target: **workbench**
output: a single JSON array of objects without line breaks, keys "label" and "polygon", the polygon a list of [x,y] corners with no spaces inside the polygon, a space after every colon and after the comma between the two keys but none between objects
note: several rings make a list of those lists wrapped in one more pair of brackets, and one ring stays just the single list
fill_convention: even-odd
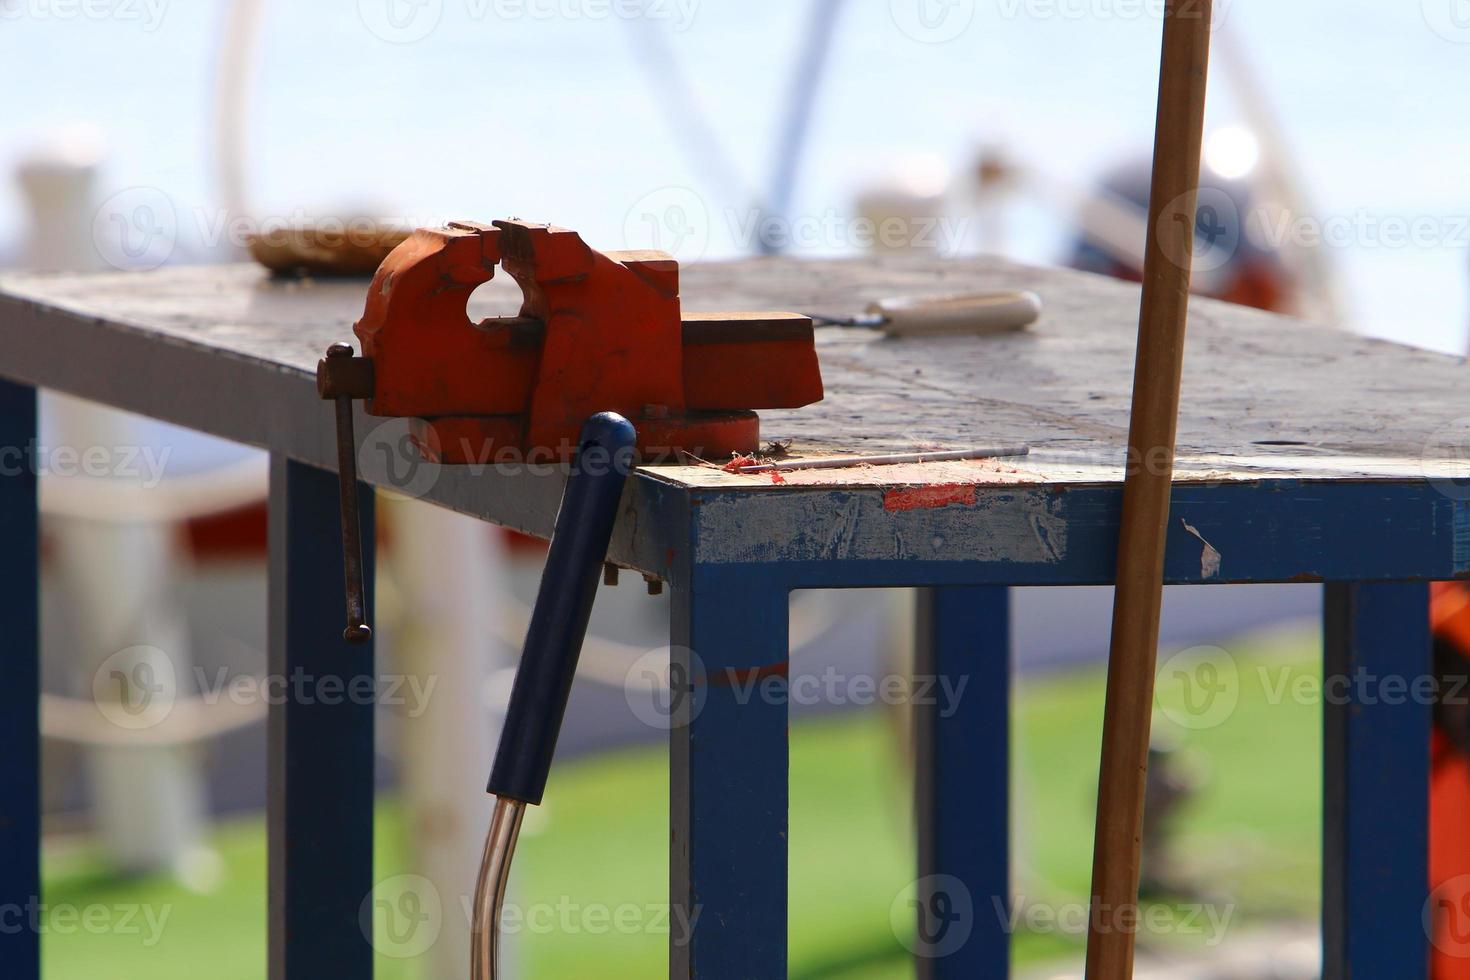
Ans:
[{"label": "workbench", "polygon": [[[691,941],[670,948],[671,977],[740,980],[786,976],[788,597],[798,589],[919,587],[919,672],[970,680],[954,714],[919,709],[919,898],[944,921],[920,923],[923,977],[1003,977],[1007,970],[1009,719],[1008,586],[1108,584],[1114,571],[1138,300],[1137,287],[1074,273],[979,260],[892,257],[827,262],[764,260],[690,266],[683,271],[684,310],[770,309],[849,314],[876,298],[987,288],[1032,288],[1045,300],[1043,319],[1022,335],[892,341],[844,328],[818,332],[827,399],[804,410],[763,413],[763,436],[801,455],[1030,443],[1026,458],[748,475],[697,464],[640,468],[627,490],[610,560],[667,582],[672,591],[671,647],[685,687],[671,730],[671,903],[700,910]],[[7,681],[0,696],[0,906],[39,894],[37,474],[10,451],[36,439],[35,387],[53,388],[271,451],[270,671],[370,677],[373,653],[342,644],[333,414],[315,393],[314,366],[329,341],[349,339],[366,283],[283,282],[243,266],[169,268],[148,274],[8,275],[0,279],[0,445],[9,453],[0,483],[0,594],[4,594]],[[1470,575],[1470,474],[1458,449],[1469,429],[1462,361],[1204,300],[1192,309],[1167,564],[1169,583],[1325,582],[1326,672],[1416,678],[1430,673],[1426,581]],[[1354,695],[1325,707],[1323,936],[1328,976],[1424,976],[1430,705]],[[270,975],[277,980],[369,977],[372,952],[359,926],[359,907],[371,888],[372,707],[288,702],[270,707]],[[404,422],[358,417],[358,432],[383,450],[362,452],[362,480],[544,538],[551,532],[562,476],[533,467],[438,467],[399,456]],[[0,929],[0,959],[9,978],[38,977],[38,936]]]}]

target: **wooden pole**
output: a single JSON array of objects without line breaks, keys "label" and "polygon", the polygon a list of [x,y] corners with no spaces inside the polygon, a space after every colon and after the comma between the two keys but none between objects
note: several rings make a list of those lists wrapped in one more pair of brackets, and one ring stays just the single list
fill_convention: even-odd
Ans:
[{"label": "wooden pole", "polygon": [[1197,202],[1211,26],[1211,0],[1168,0],[1166,7],[1147,244],[1120,538],[1100,771],[1086,973],[1089,980],[1125,980],[1132,975],[1143,808],[1162,589]]}]

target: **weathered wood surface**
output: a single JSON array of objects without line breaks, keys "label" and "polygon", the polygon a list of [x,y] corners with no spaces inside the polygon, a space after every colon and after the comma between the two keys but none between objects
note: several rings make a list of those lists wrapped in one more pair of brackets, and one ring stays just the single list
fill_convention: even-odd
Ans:
[{"label": "weathered wood surface", "polygon": [[[685,310],[788,309],[849,314],[877,298],[995,288],[1029,288],[1043,296],[1045,315],[1027,333],[994,337],[888,340],[855,329],[819,331],[827,399],[807,409],[763,413],[766,439],[793,442],[798,453],[855,453],[1022,442],[1034,446],[1028,459],[784,474],[788,486],[1120,482],[1137,318],[1138,288],[1090,276],[983,259],[941,262],[898,257],[827,262],[761,260],[688,266],[682,275]],[[300,418],[307,397],[293,395],[291,414],[263,402],[262,372],[304,392],[320,352],[332,340],[349,338],[366,283],[295,283],[270,280],[252,266],[175,268],[146,274],[0,276],[0,374],[129,407],[247,442],[290,447],[330,431]],[[1466,474],[1460,444],[1470,440],[1470,397],[1464,361],[1204,300],[1192,309],[1179,438],[1179,480],[1212,482],[1262,478],[1417,480]],[[659,476],[695,486],[772,487],[771,476],[736,476],[698,467],[667,467]],[[514,306],[515,284],[500,278],[477,297],[503,312]]]}]

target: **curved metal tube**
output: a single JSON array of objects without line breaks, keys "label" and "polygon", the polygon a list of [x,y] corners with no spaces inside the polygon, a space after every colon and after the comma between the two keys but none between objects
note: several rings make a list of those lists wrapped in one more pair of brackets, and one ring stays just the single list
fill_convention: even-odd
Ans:
[{"label": "curved metal tube", "polygon": [[475,892],[471,944],[471,980],[496,980],[498,972],[499,927],[511,865],[526,806],[525,802],[504,798],[497,798],[486,841]]},{"label": "curved metal tube", "polygon": [[501,737],[487,788],[496,800],[474,898],[471,975],[474,980],[497,980],[500,921],[510,867],[526,806],[542,802],[558,737],[627,476],[632,467],[637,433],[627,420],[613,413],[598,413],[585,423],[557,517],[548,556],[505,716]]}]

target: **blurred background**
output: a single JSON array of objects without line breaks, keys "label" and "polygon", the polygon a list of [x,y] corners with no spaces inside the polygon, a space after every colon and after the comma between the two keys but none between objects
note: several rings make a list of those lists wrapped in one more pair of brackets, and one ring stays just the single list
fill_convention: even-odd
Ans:
[{"label": "blurred background", "polygon": [[[0,78],[11,93],[0,140],[0,267],[116,271],[245,260],[249,233],[365,217],[407,226],[514,216],[576,228],[594,248],[665,248],[684,262],[776,254],[824,258],[888,249],[958,256],[986,253],[1135,279],[1142,243],[1163,0],[190,0],[0,0]],[[42,482],[45,514],[46,968],[48,977],[258,977],[264,972],[265,461],[253,451],[48,394],[41,443],[55,448]],[[1462,0],[1220,0],[1200,220],[1202,292],[1440,351],[1465,350],[1470,199],[1464,189],[1470,11]],[[1223,665],[1232,686],[1231,708],[1202,720],[1163,693],[1148,884],[1159,903],[1233,908],[1232,921],[1146,936],[1144,965],[1160,976],[1315,976],[1320,752],[1318,706],[1281,695],[1280,677],[1314,678],[1320,666],[1315,586],[1168,591],[1162,655]],[[404,500],[384,500],[379,615],[383,664],[404,682],[381,706],[379,891],[366,905],[385,977],[451,978],[466,959],[463,896],[479,855],[483,778],[543,554],[539,545]],[[627,577],[600,597],[550,799],[523,844],[509,972],[519,977],[659,975],[667,953],[667,761],[656,673],[666,658],[667,602]],[[903,706],[829,695],[796,705],[792,741],[792,977],[912,977],[903,895],[912,880],[909,743]],[[1016,591],[1015,952],[1019,976],[1074,976],[1084,924],[1056,914],[1086,900],[1109,591]],[[799,594],[793,601],[793,675],[880,678],[907,670],[911,595]],[[169,691],[163,716],[130,711],[128,679]],[[92,474],[82,460],[86,446],[131,447],[134,462]],[[104,908],[95,930],[60,912]]]}]

